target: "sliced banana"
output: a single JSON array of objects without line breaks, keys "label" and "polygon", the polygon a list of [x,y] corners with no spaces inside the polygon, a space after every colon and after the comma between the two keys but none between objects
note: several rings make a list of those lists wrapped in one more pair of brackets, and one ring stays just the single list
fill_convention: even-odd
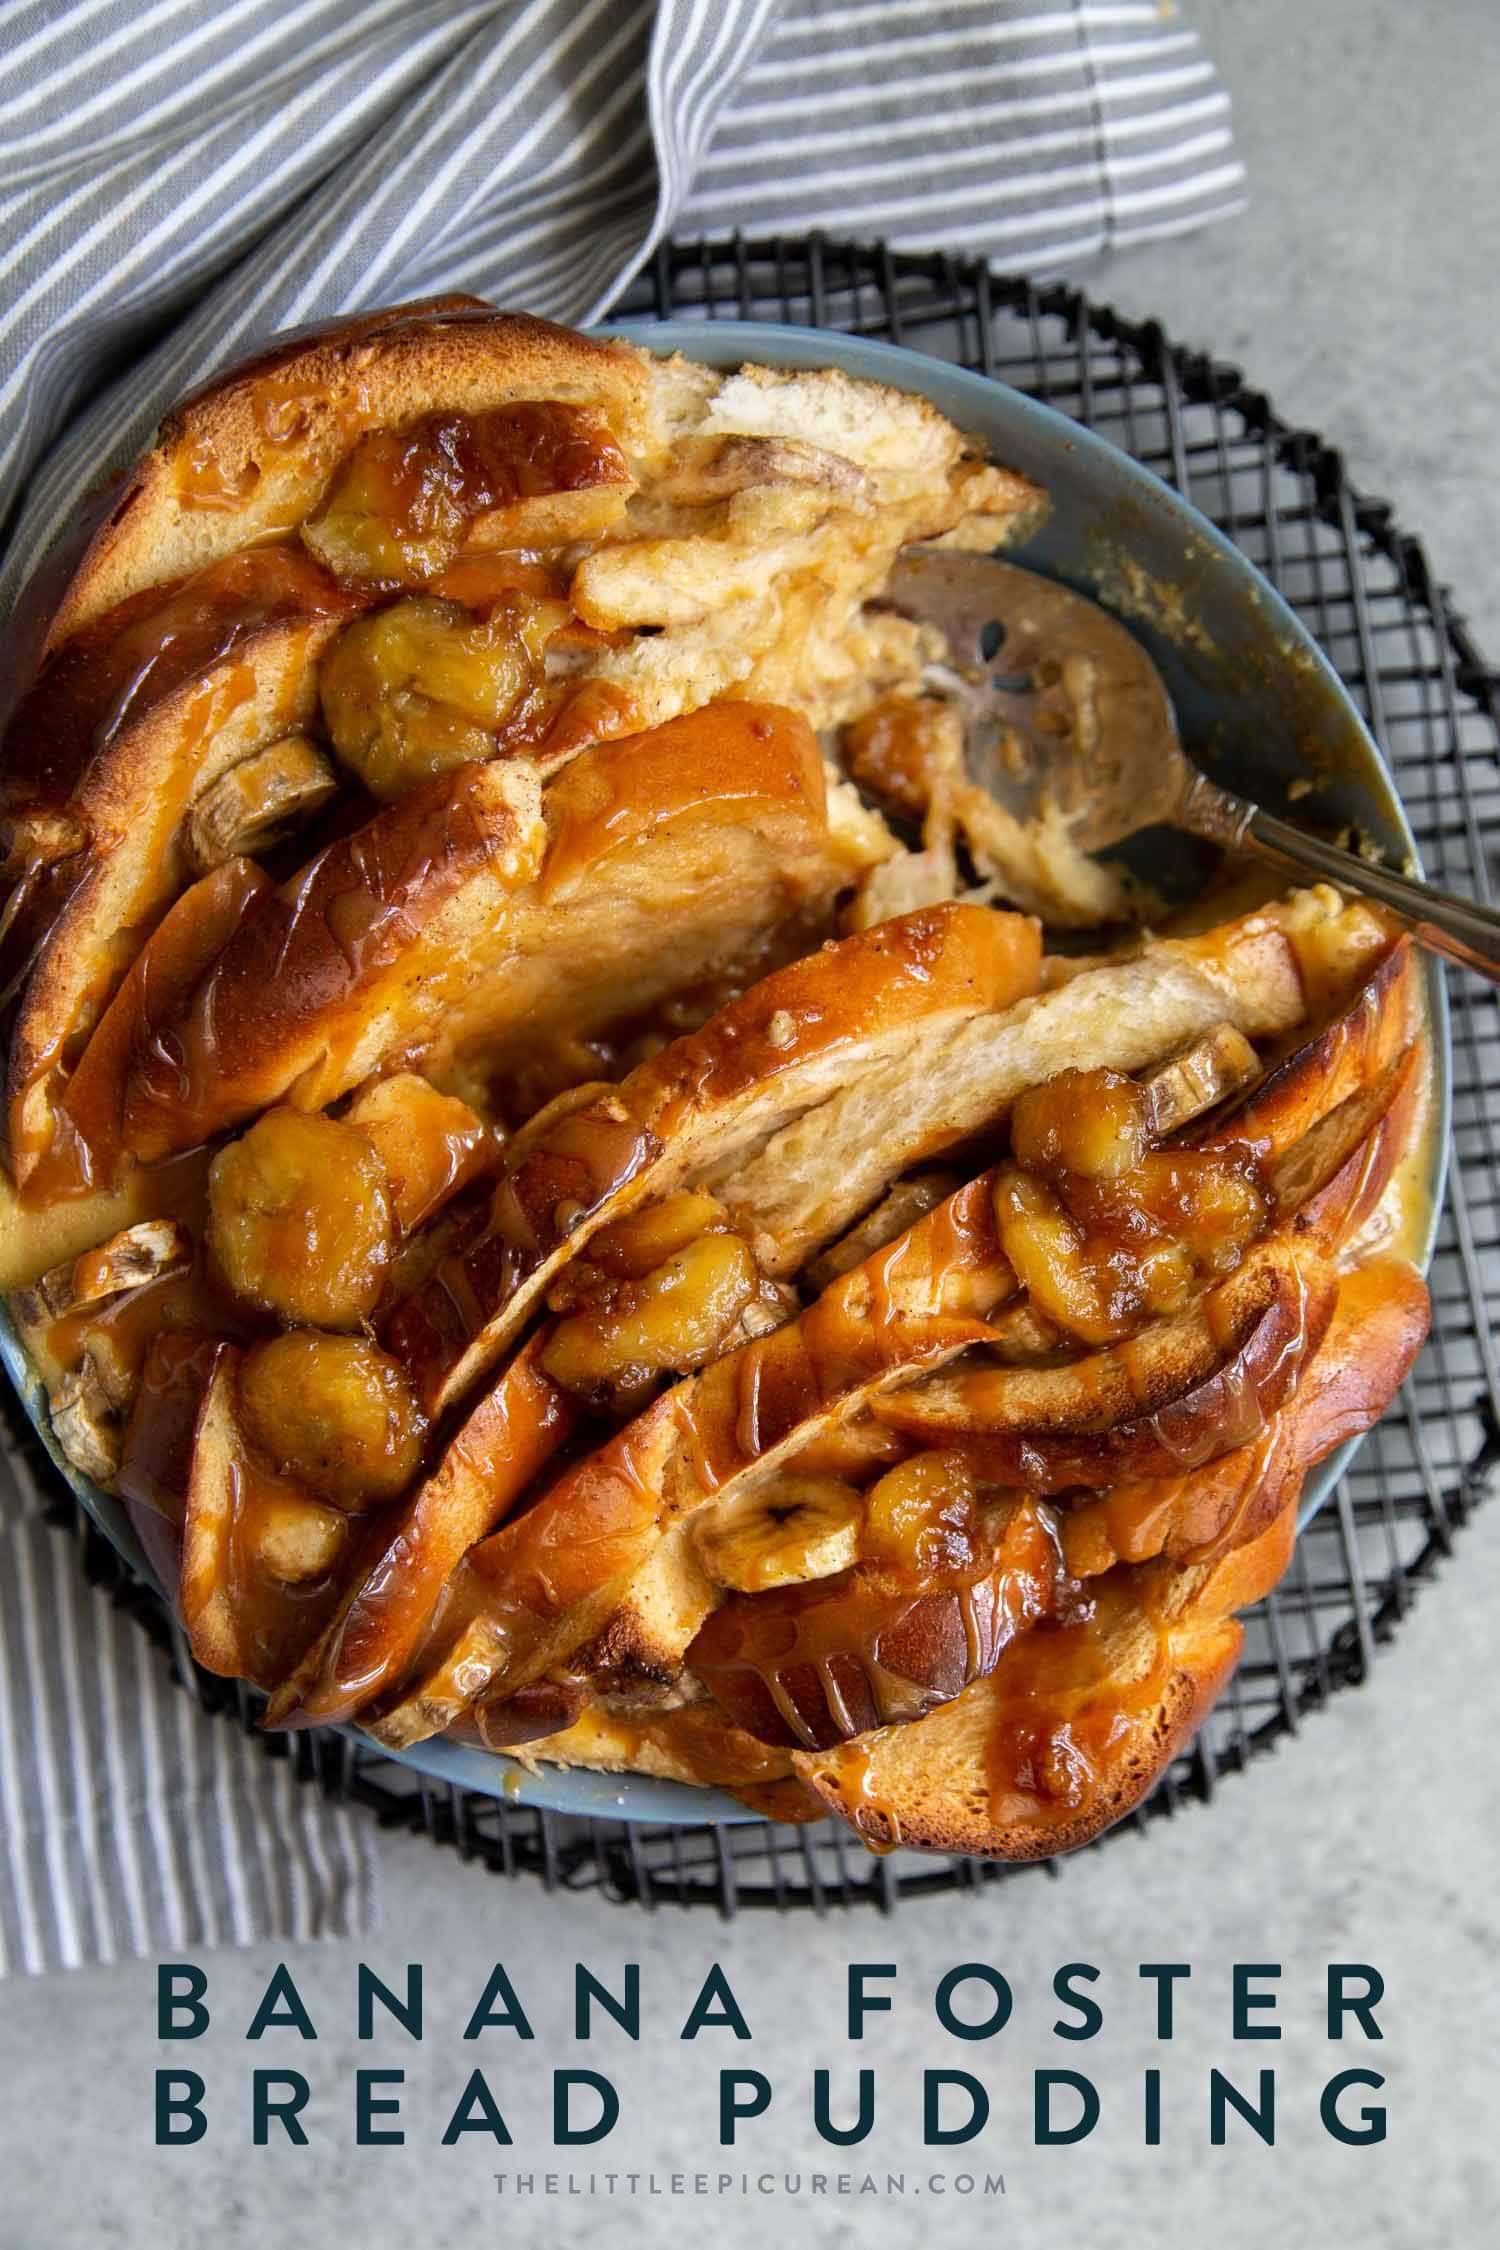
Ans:
[{"label": "sliced banana", "polygon": [[840,1478],[788,1471],[749,1491],[724,1511],[708,1511],[695,1529],[701,1567],[714,1583],[729,1590],[754,1593],[797,1582],[828,1577],[852,1566],[858,1559],[864,1504],[858,1489]]}]

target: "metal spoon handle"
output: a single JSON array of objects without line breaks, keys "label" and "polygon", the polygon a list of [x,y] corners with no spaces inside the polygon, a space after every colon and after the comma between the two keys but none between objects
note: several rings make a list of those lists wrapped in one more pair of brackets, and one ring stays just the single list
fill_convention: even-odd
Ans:
[{"label": "metal spoon handle", "polygon": [[1184,805],[1184,825],[1238,849],[1252,849],[1278,865],[1319,875],[1344,888],[1372,898],[1406,918],[1423,947],[1500,983],[1500,912],[1395,874],[1325,841],[1221,790],[1198,775]]}]

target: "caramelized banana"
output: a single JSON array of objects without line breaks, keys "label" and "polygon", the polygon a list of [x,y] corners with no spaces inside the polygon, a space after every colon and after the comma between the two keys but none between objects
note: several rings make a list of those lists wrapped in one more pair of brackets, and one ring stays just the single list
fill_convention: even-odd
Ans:
[{"label": "caramelized banana", "polygon": [[637,1401],[655,1377],[666,1371],[687,1372],[708,1360],[755,1293],[759,1277],[752,1253],[740,1237],[726,1233],[709,1233],[690,1242],[637,1282],[622,1282],[595,1307],[563,1318],[541,1355],[544,1368],[567,1391],[602,1404]]},{"label": "caramelized banana", "polygon": [[417,783],[461,765],[495,755],[503,731],[539,681],[539,652],[529,647],[518,604],[506,604],[482,621],[455,604],[424,597],[402,601],[356,621],[342,633],[322,665],[321,688],[324,716],[338,755],[379,799],[393,801]]},{"label": "caramelized banana", "polygon": [[782,1585],[827,1577],[850,1568],[859,1558],[864,1501],[856,1488],[838,1477],[784,1471],[746,1494],[723,1514],[710,1509],[693,1529],[698,1558],[712,1584],[752,1594]]},{"label": "caramelized banana", "polygon": [[437,1089],[415,1072],[403,1072],[369,1085],[352,1102],[345,1120],[369,1139],[385,1166],[396,1227],[404,1240],[499,1159],[498,1140],[468,1103]]},{"label": "caramelized banana", "polygon": [[632,1279],[643,1278],[704,1234],[728,1230],[729,1218],[722,1203],[705,1191],[685,1189],[668,1195],[601,1229],[588,1245],[588,1262],[606,1273]]},{"label": "caramelized banana", "polygon": [[344,1517],[337,1509],[290,1491],[269,1495],[257,1512],[252,1541],[256,1562],[274,1579],[288,1586],[325,1578],[341,1551],[349,1528]]},{"label": "caramelized banana", "polygon": [[289,733],[242,760],[212,782],[190,806],[186,827],[186,857],[193,871],[201,876],[237,857],[261,853],[293,823],[317,810],[333,796],[339,784],[336,771],[324,752],[303,733]]},{"label": "caramelized banana", "polygon": [[1180,1310],[1201,1278],[1228,1272],[1268,1219],[1268,1201],[1247,1150],[1152,1150],[1147,1143],[1159,1117],[1176,1099],[1167,1084],[1154,1091],[1111,1070],[1067,1070],[1025,1092],[1011,1116],[1014,1164],[1001,1169],[995,1185],[999,1237],[1037,1316],[1093,1346],[1120,1339],[1144,1319]]},{"label": "caramelized banana", "polygon": [[893,1468],[873,1486],[865,1502],[864,1551],[872,1559],[920,1578],[964,1565],[972,1557],[977,1526],[976,1489],[973,1473],[960,1455],[926,1451]]},{"label": "caramelized banana", "polygon": [[240,1380],[241,1410],[249,1437],[280,1469],[344,1511],[355,1512],[395,1497],[416,1473],[426,1426],[404,1372],[394,1360],[364,1339],[299,1329],[257,1344],[246,1356]]},{"label": "caramelized banana", "polygon": [[284,1107],[268,1111],[240,1140],[218,1153],[209,1173],[209,1242],[221,1273],[235,1295],[290,1322],[339,1329],[354,1328],[375,1309],[395,1246],[385,1169],[370,1142],[351,1126]]},{"label": "caramelized banana", "polygon": [[508,404],[474,414],[435,411],[401,427],[370,430],[352,449],[302,532],[308,546],[340,580],[394,586],[421,582],[443,570],[466,548],[534,548],[595,536],[619,518],[634,483],[605,417],[588,406],[544,400]]},{"label": "caramelized banana", "polygon": [[1138,1168],[1146,1152],[1151,1116],[1147,1093],[1134,1079],[1110,1069],[1067,1069],[1020,1094],[1011,1117],[1011,1145],[1016,1161],[1026,1170],[1051,1179],[1067,1172],[1091,1179],[1115,1179]]}]

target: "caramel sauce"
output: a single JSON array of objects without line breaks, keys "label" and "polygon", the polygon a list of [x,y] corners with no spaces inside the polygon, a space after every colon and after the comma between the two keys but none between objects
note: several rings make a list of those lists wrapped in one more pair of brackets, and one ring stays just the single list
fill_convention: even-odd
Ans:
[{"label": "caramel sauce", "polygon": [[471,537],[480,546],[530,545],[603,527],[582,523],[573,531],[565,516],[534,510],[533,536],[516,540],[506,514],[524,503],[603,488],[624,494],[634,483],[604,418],[592,408],[547,401],[510,404],[467,415],[447,411],[428,414],[402,426],[368,431],[343,460],[326,495],[303,529],[310,544],[342,578],[388,588],[425,581],[454,566]]},{"label": "caramel sauce", "polygon": [[394,1221],[400,1237],[410,1237],[438,1211],[499,1166],[501,1152],[495,1136],[475,1110],[456,1097],[441,1092],[415,1073],[402,1073],[374,1083],[353,1101],[345,1119],[373,1143],[386,1169]]},{"label": "caramel sauce", "polygon": [[541,603],[565,603],[568,595],[568,574],[557,564],[523,551],[505,551],[463,556],[429,582],[426,590],[437,598],[451,600],[482,616],[510,594],[523,594]]},{"label": "caramel sauce", "polygon": [[299,1509],[312,1505],[301,1489],[249,1454],[242,1453],[230,1463],[230,1532],[223,1563],[225,1585],[238,1632],[244,1644],[244,1675],[267,1686],[283,1679],[321,1629],[337,1599],[347,1549],[356,1544],[357,1534],[351,1520],[320,1508],[320,1520],[336,1518],[336,1536],[329,1565],[309,1578],[288,1582],[268,1570],[263,1559],[270,1523],[284,1505]]},{"label": "caramel sauce", "polygon": [[181,1528],[194,1432],[199,1408],[222,1345],[221,1339],[188,1329],[160,1329],[151,1336],[140,1371],[138,1388],[124,1437],[121,1462],[113,1487],[122,1498],[144,1504]]},{"label": "caramel sauce", "polygon": [[505,738],[506,751],[533,751],[544,771],[557,767],[594,744],[632,736],[642,731],[643,717],[639,703],[627,689],[611,681],[589,679],[575,686],[557,685],[539,699],[527,728]]},{"label": "caramel sauce", "polygon": [[55,1109],[52,1135],[24,1183],[23,1200],[33,1208],[117,1184],[124,1163],[123,1108],[127,1080],[138,1056],[151,1051],[190,990],[231,937],[251,903],[271,886],[252,860],[229,860],[180,897],[145,943],[94,1032]]},{"label": "caramel sauce", "polygon": [[985,1742],[985,1770],[992,1826],[1063,1827],[1079,1820],[1121,1779],[1137,1736],[1145,1754],[1171,1669],[1171,1639],[1166,1626],[1157,1621],[1148,1659],[1122,1678],[1109,1637],[1122,1609],[1132,1604],[1128,1588],[1108,1588],[1094,1614],[1068,1623],[1044,1624],[1011,1650],[994,1677],[1005,1686]]},{"label": "caramel sauce", "polygon": [[521,1271],[539,1264],[608,1201],[612,1201],[662,1155],[662,1144],[653,1131],[631,1118],[617,1097],[609,1094],[554,1120],[540,1146],[522,1144],[509,1158],[495,1197],[493,1220],[495,1235],[515,1253]]},{"label": "caramel sauce", "polygon": [[5,804],[63,804],[100,750],[164,698],[222,663],[243,641],[267,626],[296,617],[351,616],[360,605],[297,545],[270,543],[237,552],[168,587],[147,588],[74,635],[47,662],[10,717],[0,758]]},{"label": "caramel sauce", "polygon": [[906,816],[919,819],[927,810],[937,787],[954,773],[953,746],[948,707],[899,695],[884,699],[844,729],[842,761],[854,780]]},{"label": "caramel sauce", "polygon": [[199,1328],[205,1302],[196,1275],[179,1275],[127,1291],[104,1303],[85,1304],[52,1324],[42,1345],[47,1357],[59,1368],[77,1367],[86,1344],[93,1344],[130,1385],[137,1381],[152,1339],[165,1328]]},{"label": "caramel sauce", "polygon": [[466,1228],[385,1322],[383,1341],[408,1367],[426,1401],[434,1401],[468,1348],[521,1285],[566,1243],[570,1233],[644,1171],[661,1151],[655,1135],[627,1120],[588,1110],[555,1122],[544,1149],[528,1152],[524,1143],[510,1152],[486,1218]]},{"label": "caramel sauce", "polygon": [[[21,1203],[6,1172],[0,1168],[0,1290],[9,1291],[25,1287],[46,1271],[146,1217],[183,1215],[172,1206],[175,1199],[168,1188],[166,1210],[158,1208],[159,1180],[154,1172],[138,1172],[128,1175],[116,1192],[100,1191],[35,1208]],[[166,1168],[173,1178],[185,1167],[196,1171],[200,1184],[204,1167],[202,1157],[196,1153]]]},{"label": "caramel sauce", "polygon": [[878,1788],[874,1778],[877,1760],[873,1747],[855,1741],[847,1744],[838,1757],[835,1780],[844,1814],[866,1847],[873,1854],[884,1857],[899,1848],[904,1838],[895,1802]]},{"label": "caramel sauce", "polygon": [[736,1724],[767,1743],[822,1750],[878,1728],[915,1721],[990,1673],[1016,1639],[1057,1608],[1062,1579],[1055,1518],[1046,1506],[1027,1500],[1015,1507],[994,1549],[974,1521],[963,1544],[951,1544],[945,1564],[919,1571],[865,1563],[830,1578],[731,1598],[701,1627],[684,1660]]},{"label": "caramel sauce", "polygon": [[188,509],[231,512],[243,506],[258,485],[262,472],[259,464],[251,458],[232,466],[221,445],[211,438],[182,449],[174,468],[176,496]]}]

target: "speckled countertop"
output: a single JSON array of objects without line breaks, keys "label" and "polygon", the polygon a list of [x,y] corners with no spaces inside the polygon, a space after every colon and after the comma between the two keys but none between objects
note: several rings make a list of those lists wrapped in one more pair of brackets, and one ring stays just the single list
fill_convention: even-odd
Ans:
[{"label": "speckled countertop", "polygon": [[[312,2244],[417,2250],[436,2242],[646,2243],[1020,2243],[1055,2250],[1246,2250],[1264,2243],[1456,2250],[1493,2240],[1500,2190],[1493,2108],[1500,2089],[1500,1939],[1493,1872],[1500,1849],[1499,1699],[1488,1651],[1500,1605],[1500,1508],[1480,1517],[1362,1692],[1344,1697],[1205,1808],[1067,1867],[980,1897],[909,1906],[893,1921],[647,1916],[496,1880],[412,1839],[385,1839],[385,1928],[375,1941],[302,1950],[293,1965],[320,2039],[242,2037],[277,1950],[213,1958],[210,2034],[193,2048],[158,2048],[147,1965],[0,1987],[0,2250],[101,2245],[289,2250]],[[1481,0],[1192,0],[1192,13],[1231,90],[1255,203],[1249,216],[1200,238],[1124,256],[1086,276],[1094,294],[1242,365],[1286,414],[1341,444],[1356,480],[1395,502],[1491,650],[1500,645],[1500,556],[1493,499],[1500,463],[1499,164],[1500,8]],[[959,2173],[964,2152],[921,2152],[920,2075],[924,2065],[971,2069],[994,2094],[993,2120],[973,2167],[1004,2171],[1005,2198],[672,2197],[671,2174],[719,2169],[712,2087],[721,2066],[760,2068],[777,2090],[748,2158],[759,2171]],[[665,2194],[503,2197],[492,2174],[526,2167],[484,2141],[436,2145],[474,2062],[484,2064],[520,2147],[548,2142],[552,2066],[596,2068],[619,2084],[622,2119],[606,2150],[574,2152],[573,2172],[656,2173]],[[944,1969],[959,1960],[992,1961],[1015,1988],[1015,2017],[995,2041],[962,2045],[934,2030],[932,1988]],[[1323,2039],[1322,1967],[1331,1957],[1376,1962],[1387,1979],[1382,2048],[1333,2052]],[[1078,2148],[1031,2147],[1029,2072],[1035,2063],[1087,2069],[1104,2097],[1099,2128]],[[1339,2147],[1318,2125],[1317,2093],[1329,2071],[1376,2055],[1391,2127],[1380,2147]],[[247,2087],[251,2063],[303,2069],[313,2082],[308,2149],[251,2148]],[[1275,2151],[1245,2133],[1208,2147],[1207,2079],[1214,2064],[1249,2086],[1269,2055],[1283,2090]],[[428,2034],[418,2047],[392,2025],[358,2043],[353,1982],[360,1953],[391,1983],[414,1957],[426,1963]],[[609,2027],[586,2049],[572,2040],[571,1963],[618,1986],[625,1962],[639,1963],[646,2033],[638,2047]],[[810,2125],[811,2073],[826,2064],[847,2099],[859,2064],[877,2069],[878,2123],[866,2152],[822,2149]],[[211,2132],[198,2147],[158,2152],[150,2143],[150,2073],[182,2057],[208,2080]],[[1229,1964],[1280,1962],[1280,2044],[1236,2048],[1229,2039]],[[354,2071],[405,2068],[404,2147],[353,2147]],[[1068,1960],[1097,1964],[1105,2028],[1088,2047],[1058,2045],[1048,1979]],[[489,1966],[500,1958],[536,2020],[537,2040],[460,2038]],[[756,2034],[748,2049],[721,2031],[684,2045],[676,2033],[710,1961],[721,1962]],[[843,2039],[843,1977],[852,1958],[897,1965],[896,2003],[855,2051]],[[1193,1961],[1171,2048],[1159,2048],[1139,1962]],[[1141,2145],[1142,2072],[1163,2068],[1162,2145]],[[526,2165],[568,2172],[567,2151]]]}]

